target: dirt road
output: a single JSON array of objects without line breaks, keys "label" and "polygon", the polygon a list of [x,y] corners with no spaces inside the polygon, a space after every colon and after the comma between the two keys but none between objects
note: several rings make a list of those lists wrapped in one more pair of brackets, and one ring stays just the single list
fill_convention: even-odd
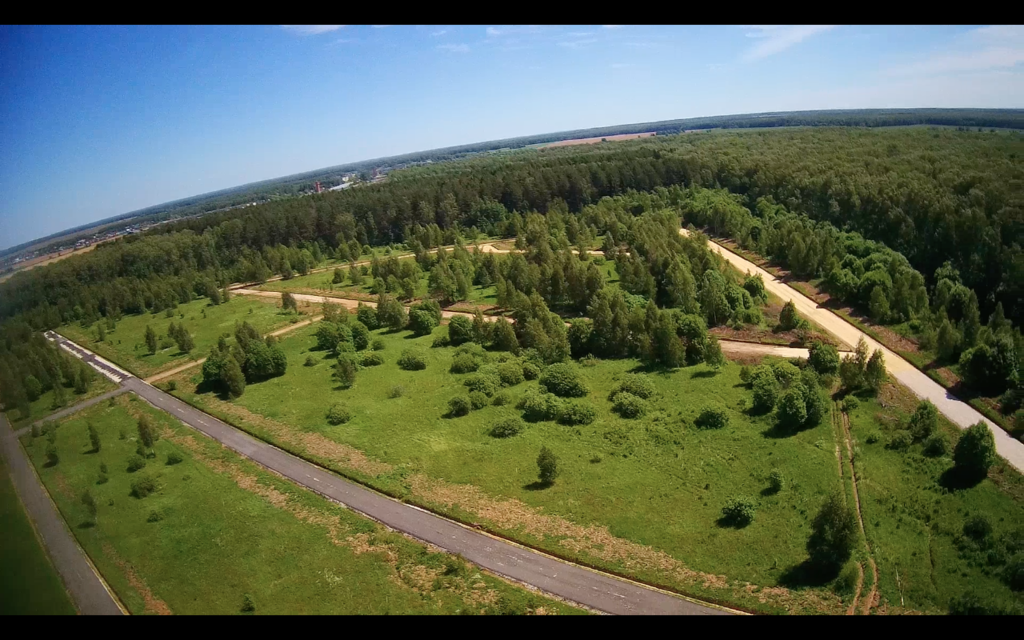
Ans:
[{"label": "dirt road", "polygon": [[[997,453],[1019,471],[1024,472],[1024,443],[1016,440],[969,405],[958,399],[911,364],[836,314],[818,304],[742,257],[716,243],[709,241],[710,248],[724,258],[742,273],[760,274],[764,281],[766,289],[785,301],[792,301],[799,313],[817,324],[841,341],[854,348],[862,336],[871,351],[881,350],[885,359],[886,368],[890,375],[912,391],[919,398],[930,400],[942,414],[959,427],[964,429],[983,421],[994,435]],[[685,228],[679,231],[684,235],[689,234]]]}]

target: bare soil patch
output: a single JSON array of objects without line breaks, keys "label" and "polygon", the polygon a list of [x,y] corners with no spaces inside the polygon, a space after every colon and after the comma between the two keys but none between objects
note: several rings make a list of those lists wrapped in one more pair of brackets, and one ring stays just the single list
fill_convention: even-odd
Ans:
[{"label": "bare soil patch", "polygon": [[166,615],[173,615],[170,607],[163,601],[155,596],[143,579],[138,576],[131,564],[119,557],[113,547],[108,543],[104,543],[102,548],[105,555],[107,555],[122,572],[132,588],[141,596],[144,602],[144,611],[151,614]]},{"label": "bare soil patch", "polygon": [[610,142],[642,138],[655,136],[656,132],[645,132],[647,133],[629,134],[623,134],[608,136],[568,140],[564,140],[544,145],[542,148],[546,148],[578,145],[583,144],[595,144],[604,141]]}]

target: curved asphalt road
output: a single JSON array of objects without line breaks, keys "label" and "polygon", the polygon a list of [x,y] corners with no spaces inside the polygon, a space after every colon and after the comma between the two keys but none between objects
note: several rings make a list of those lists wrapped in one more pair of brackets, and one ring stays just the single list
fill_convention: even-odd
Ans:
[{"label": "curved asphalt road", "polygon": [[[478,531],[382,495],[342,478],[249,435],[189,405],[133,376],[125,376],[121,381],[122,386],[230,449],[303,486],[392,528],[461,556],[468,561],[495,573],[535,587],[545,592],[606,613],[650,615],[655,614],[723,615],[737,612],[697,603],[674,595],[574,565],[484,534]],[[48,337],[107,375],[124,375],[122,371],[59,335],[48,332]]]}]

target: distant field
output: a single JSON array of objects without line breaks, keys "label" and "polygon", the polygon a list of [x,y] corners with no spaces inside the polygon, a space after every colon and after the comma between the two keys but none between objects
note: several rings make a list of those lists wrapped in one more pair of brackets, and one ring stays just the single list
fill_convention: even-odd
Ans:
[{"label": "distant field", "polygon": [[[488,575],[447,554],[434,552],[365,518],[267,472],[129,394],[109,405],[104,402],[62,423],[55,433],[60,462],[52,467],[45,464],[46,437],[22,439],[31,458],[60,511],[97,568],[132,614],[239,614],[248,593],[258,614],[433,614],[522,612],[579,613],[574,609]],[[142,469],[130,474],[125,465],[136,449],[137,416],[148,415],[160,432],[155,454]],[[154,479],[157,490],[144,498],[133,497],[131,483],[143,477]],[[99,510],[93,523],[79,497],[88,489]],[[91,453],[86,426],[92,423],[101,437],[101,452]],[[107,465],[109,481],[98,484],[101,462]],[[168,465],[169,454],[179,455],[182,462]]]},{"label": "distant field", "polygon": [[0,276],[0,282],[7,280],[17,273],[31,269],[35,267],[51,264],[70,257],[70,256],[90,252],[103,242],[99,242],[83,248],[61,253],[53,253],[37,257],[19,264],[15,269],[10,272]]},{"label": "distant field", "polygon": [[623,134],[608,136],[587,138],[568,140],[564,140],[539,146],[542,148],[568,146],[599,143],[605,141],[620,141],[655,136],[656,132],[646,132],[648,133],[628,134]]},{"label": "distant field", "polygon": [[[299,316],[291,312],[283,312],[278,302],[250,297],[234,296],[226,303],[211,306],[206,297],[179,306],[171,318],[164,313],[124,316],[113,330],[107,330],[105,342],[97,342],[98,330],[95,324],[87,329],[75,324],[61,326],[57,331],[69,339],[118,364],[137,376],[145,377],[192,359],[205,357],[216,343],[221,334],[233,334],[235,322],[247,321],[262,333],[284,326]],[[184,325],[192,335],[195,346],[190,354],[182,353],[171,340],[150,356],[145,341],[145,327],[150,325],[162,341],[171,322]]]},{"label": "distant field", "polygon": [[0,575],[0,615],[74,615],[76,611],[57,573],[39,542],[25,511],[15,491],[4,459],[0,456],[0,520],[3,524],[3,534],[0,538],[0,566],[4,567]]}]

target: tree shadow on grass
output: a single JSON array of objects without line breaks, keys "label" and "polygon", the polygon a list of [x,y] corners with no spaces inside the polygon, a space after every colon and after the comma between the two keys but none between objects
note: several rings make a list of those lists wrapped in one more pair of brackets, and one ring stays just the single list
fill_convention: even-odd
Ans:
[{"label": "tree shadow on grass", "polygon": [[539,480],[522,486],[523,490],[532,491],[537,491],[547,489],[555,484],[551,482],[544,482]]},{"label": "tree shadow on grass", "polygon": [[710,370],[706,370],[693,372],[690,377],[692,379],[702,379],[715,377],[719,372],[719,371],[712,369]]},{"label": "tree shadow on grass", "polygon": [[972,488],[981,482],[988,474],[953,466],[942,473],[939,479],[939,484],[948,491],[953,492]]},{"label": "tree shadow on grass", "polygon": [[775,422],[771,427],[762,432],[763,437],[770,439],[783,439],[791,437],[797,434],[800,430],[783,426],[780,422]]},{"label": "tree shadow on grass", "polygon": [[96,526],[96,523],[92,521],[84,521],[79,524],[77,528],[80,529],[88,529],[92,528]]},{"label": "tree shadow on grass", "polygon": [[734,517],[726,516],[721,516],[716,521],[716,526],[723,528],[741,529],[745,528],[751,524],[753,520],[748,520],[738,519]]},{"label": "tree shadow on grass", "polygon": [[779,578],[779,585],[793,589],[812,587],[822,587],[832,582],[839,574],[842,566],[830,566],[824,567],[813,563],[808,559],[801,563],[793,566],[786,570]]},{"label": "tree shadow on grass", "polygon": [[769,497],[777,494],[780,492],[780,488],[772,487],[767,487],[761,490],[760,495],[764,497]]}]

